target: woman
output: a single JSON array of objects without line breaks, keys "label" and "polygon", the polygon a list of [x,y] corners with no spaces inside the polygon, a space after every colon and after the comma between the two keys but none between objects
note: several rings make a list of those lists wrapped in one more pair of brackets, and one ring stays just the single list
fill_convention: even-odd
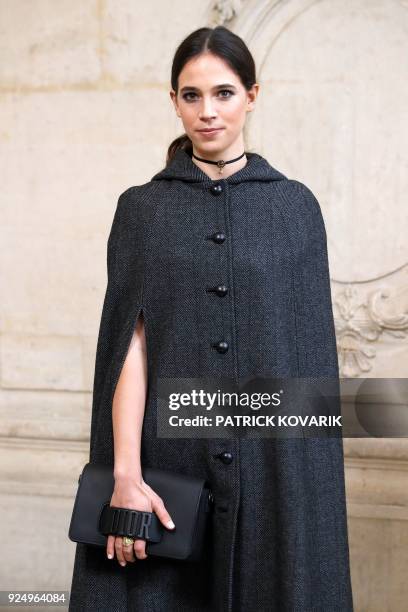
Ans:
[{"label": "woman", "polygon": [[253,111],[259,90],[252,56],[242,40],[224,27],[198,29],[187,37],[177,49],[172,66],[171,99],[187,133],[170,144],[166,166],[147,183],[127,189],[120,197],[108,242],[108,283],[102,315],[96,359],[91,433],[90,461],[102,461],[114,466],[115,487],[110,505],[155,511],[166,529],[171,529],[171,517],[160,497],[143,480],[140,466],[151,466],[205,477],[211,484],[215,502],[207,551],[199,563],[178,562],[146,555],[144,539],[128,544],[120,537],[108,536],[106,553],[78,543],[69,610],[231,612],[244,611],[348,612],[353,610],[349,568],[342,438],[177,439],[156,436],[157,378],[254,377],[339,377],[324,224],[318,202],[306,186],[283,175],[258,154],[245,151],[243,133],[247,113]]}]

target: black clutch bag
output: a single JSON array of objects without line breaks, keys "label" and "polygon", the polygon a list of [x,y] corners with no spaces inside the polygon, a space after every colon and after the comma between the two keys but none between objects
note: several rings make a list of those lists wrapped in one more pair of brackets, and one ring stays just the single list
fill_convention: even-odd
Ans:
[{"label": "black clutch bag", "polygon": [[161,522],[155,513],[135,509],[111,507],[110,502],[114,487],[113,467],[100,463],[87,463],[83,469],[78,481],[78,486],[69,529],[69,539],[75,542],[98,546],[106,548],[108,534],[132,537],[136,539],[144,539],[146,543],[146,552],[148,556],[156,556],[182,560],[196,561],[201,558],[206,533],[213,504],[213,495],[205,479],[156,468],[142,467],[143,479],[162,499],[175,525],[175,529],[167,529]]}]

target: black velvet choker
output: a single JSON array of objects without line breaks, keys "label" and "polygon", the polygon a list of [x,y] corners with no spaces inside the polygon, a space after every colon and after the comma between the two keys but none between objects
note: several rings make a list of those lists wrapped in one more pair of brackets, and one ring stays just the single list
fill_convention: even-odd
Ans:
[{"label": "black velvet choker", "polygon": [[193,152],[191,156],[200,161],[216,165],[219,167],[219,173],[221,174],[225,165],[237,161],[242,158],[245,154],[245,150],[241,155],[231,160],[226,161],[224,160],[215,161],[197,157]]}]

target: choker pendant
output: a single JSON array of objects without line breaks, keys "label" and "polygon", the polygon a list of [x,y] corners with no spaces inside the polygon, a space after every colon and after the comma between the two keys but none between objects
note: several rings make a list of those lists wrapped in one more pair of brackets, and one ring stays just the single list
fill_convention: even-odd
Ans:
[{"label": "choker pendant", "polygon": [[222,174],[224,166],[226,165],[226,162],[223,160],[219,160],[217,163],[217,165],[219,169],[219,174]]}]

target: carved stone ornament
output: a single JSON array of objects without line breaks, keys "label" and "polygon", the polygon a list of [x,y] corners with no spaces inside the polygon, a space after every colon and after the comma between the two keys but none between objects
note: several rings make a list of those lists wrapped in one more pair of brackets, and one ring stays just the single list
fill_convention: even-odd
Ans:
[{"label": "carved stone ornament", "polygon": [[212,21],[214,25],[223,25],[233,20],[240,12],[243,4],[243,0],[219,0],[214,3],[212,9]]},{"label": "carved stone ornament", "polygon": [[333,301],[333,306],[336,322],[336,333],[338,348],[340,376],[345,377],[355,377],[368,372],[372,369],[372,361],[376,355],[375,343],[384,332],[396,338],[401,339],[406,338],[408,333],[408,312],[397,310],[402,307],[397,301],[395,293],[388,288],[377,288],[363,298],[359,296],[356,287],[348,283],[343,290],[335,294]]}]

